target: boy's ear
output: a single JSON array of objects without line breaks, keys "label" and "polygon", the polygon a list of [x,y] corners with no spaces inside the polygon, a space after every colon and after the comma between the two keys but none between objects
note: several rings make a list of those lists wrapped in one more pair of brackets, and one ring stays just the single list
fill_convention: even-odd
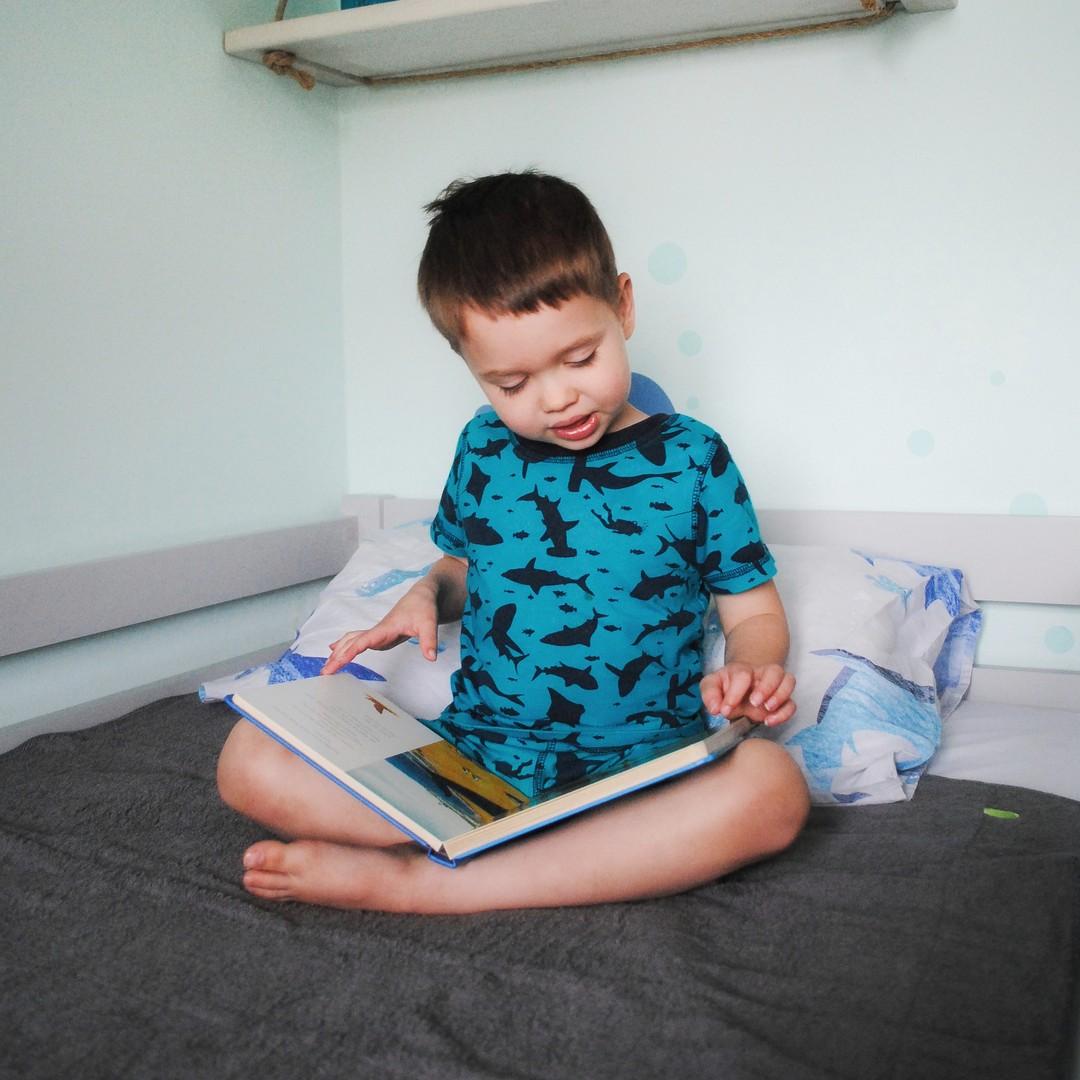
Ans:
[{"label": "boy's ear", "polygon": [[636,323],[636,312],[631,277],[626,273],[621,273],[618,277],[619,298],[618,303],[618,315],[621,323],[624,338],[628,340],[633,334]]}]

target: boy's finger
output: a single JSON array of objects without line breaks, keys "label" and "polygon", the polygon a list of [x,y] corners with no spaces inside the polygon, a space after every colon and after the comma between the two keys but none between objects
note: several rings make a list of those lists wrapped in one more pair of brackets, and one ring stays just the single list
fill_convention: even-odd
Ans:
[{"label": "boy's finger", "polygon": [[797,708],[795,702],[790,700],[775,711],[775,712],[765,717],[763,723],[768,727],[778,726],[788,721],[795,713]]},{"label": "boy's finger", "polygon": [[745,670],[738,670],[730,677],[720,710],[721,715],[728,716],[732,710],[744,700],[752,683],[752,674]]},{"label": "boy's finger", "polygon": [[333,674],[344,666],[366,647],[366,640],[369,632],[361,632],[361,633],[349,634],[335,642],[331,647],[331,653],[320,674]]},{"label": "boy's finger", "polygon": [[716,716],[722,702],[722,692],[723,688],[719,674],[714,672],[707,675],[702,679],[699,687],[703,705],[708,713]]},{"label": "boy's finger", "polygon": [[756,680],[750,698],[751,705],[759,706],[775,695],[778,688],[782,683],[785,673],[782,667],[775,664],[771,664],[760,670],[760,675]]},{"label": "boy's finger", "polygon": [[772,711],[786,702],[790,699],[794,689],[796,681],[794,676],[789,673],[786,673],[778,686],[768,698],[765,702],[765,707],[768,711]]},{"label": "boy's finger", "polygon": [[423,654],[428,660],[433,661],[437,659],[437,651],[438,639],[437,626],[431,626],[429,627],[423,627],[418,634],[420,645]]}]

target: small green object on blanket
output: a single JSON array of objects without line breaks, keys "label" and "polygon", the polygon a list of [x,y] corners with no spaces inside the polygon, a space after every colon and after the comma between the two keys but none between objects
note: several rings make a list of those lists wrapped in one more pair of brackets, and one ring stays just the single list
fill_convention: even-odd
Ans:
[{"label": "small green object on blanket", "polygon": [[1020,814],[1016,812],[1008,810],[1004,810],[991,807],[984,807],[983,812],[987,816],[1004,820],[1014,820],[1019,818]]}]

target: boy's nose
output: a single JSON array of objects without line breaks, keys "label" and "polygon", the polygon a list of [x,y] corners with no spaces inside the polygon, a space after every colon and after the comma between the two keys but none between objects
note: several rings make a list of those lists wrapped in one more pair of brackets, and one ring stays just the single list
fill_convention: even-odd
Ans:
[{"label": "boy's nose", "polygon": [[549,413],[557,413],[563,411],[577,400],[578,394],[572,386],[560,379],[549,379],[543,383],[541,404],[544,410]]}]

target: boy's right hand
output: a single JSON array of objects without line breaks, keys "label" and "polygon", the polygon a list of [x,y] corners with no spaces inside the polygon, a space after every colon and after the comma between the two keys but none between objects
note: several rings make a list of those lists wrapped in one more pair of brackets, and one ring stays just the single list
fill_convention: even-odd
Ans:
[{"label": "boy's right hand", "polygon": [[337,672],[361,652],[370,649],[382,651],[390,649],[414,637],[419,639],[421,649],[426,659],[434,661],[437,656],[437,634],[438,618],[436,601],[432,591],[418,584],[403,597],[380,622],[370,629],[348,633],[331,645],[331,653],[320,674],[327,675]]}]

